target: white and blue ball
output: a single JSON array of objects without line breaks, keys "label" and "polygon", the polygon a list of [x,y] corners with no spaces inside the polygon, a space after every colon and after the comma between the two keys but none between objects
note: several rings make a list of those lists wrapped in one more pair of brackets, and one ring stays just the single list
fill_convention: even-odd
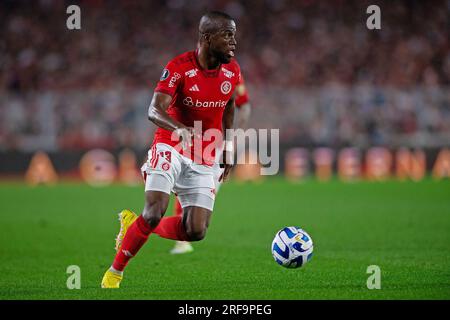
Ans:
[{"label": "white and blue ball", "polygon": [[291,268],[298,268],[302,266],[311,259],[313,250],[313,242],[311,237],[302,229],[298,227],[286,227],[278,231],[276,234],[271,246],[273,257],[278,264],[284,267]]}]

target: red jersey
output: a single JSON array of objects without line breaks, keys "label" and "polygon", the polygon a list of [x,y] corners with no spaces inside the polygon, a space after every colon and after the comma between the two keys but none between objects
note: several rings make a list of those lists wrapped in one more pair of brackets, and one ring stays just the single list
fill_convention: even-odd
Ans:
[{"label": "red jersey", "polygon": [[242,74],[241,75],[240,82],[237,84],[236,89],[235,101],[236,107],[240,108],[243,105],[249,102],[249,99],[248,94]]},{"label": "red jersey", "polygon": [[[173,97],[167,111],[167,115],[189,127],[194,127],[194,121],[201,121],[202,127],[202,134],[209,129],[216,129],[222,131],[222,118],[224,110],[235,89],[241,78],[240,67],[234,59],[229,63],[220,65],[216,70],[205,70],[199,64],[196,50],[181,54],[171,60],[164,69],[155,91],[167,94]],[[202,155],[198,154],[194,140],[194,145],[189,153],[189,157],[197,163],[213,165],[215,156],[214,147],[211,152],[202,152],[211,143],[218,145],[222,141],[208,141],[204,138],[201,144]],[[178,152],[187,156],[179,146],[179,141],[170,139],[173,132],[159,127],[155,133],[153,143],[164,143],[176,148]]]}]

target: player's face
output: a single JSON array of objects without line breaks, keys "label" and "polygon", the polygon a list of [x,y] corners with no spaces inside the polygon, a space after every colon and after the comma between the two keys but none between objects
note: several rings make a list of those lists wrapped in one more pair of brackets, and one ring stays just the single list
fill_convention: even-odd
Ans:
[{"label": "player's face", "polygon": [[222,27],[215,33],[211,36],[210,49],[211,53],[222,63],[226,64],[230,62],[234,56],[235,51],[237,42],[235,38],[236,32],[236,26],[234,21],[226,21]]}]

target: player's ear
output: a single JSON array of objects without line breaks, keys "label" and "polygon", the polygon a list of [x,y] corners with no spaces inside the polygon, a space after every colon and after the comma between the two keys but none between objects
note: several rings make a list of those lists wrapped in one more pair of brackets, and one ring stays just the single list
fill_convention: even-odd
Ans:
[{"label": "player's ear", "polygon": [[211,40],[211,34],[209,33],[204,33],[203,35],[203,39],[206,43],[210,44]]}]

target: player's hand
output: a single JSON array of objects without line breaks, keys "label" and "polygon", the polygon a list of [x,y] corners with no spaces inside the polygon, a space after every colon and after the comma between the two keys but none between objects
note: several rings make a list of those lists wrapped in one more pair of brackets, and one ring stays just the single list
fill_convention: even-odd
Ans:
[{"label": "player's hand", "polygon": [[181,146],[183,150],[185,150],[191,147],[193,143],[193,139],[195,135],[194,128],[190,127],[182,127],[180,128],[179,128],[174,131],[181,141]]},{"label": "player's hand", "polygon": [[224,168],[224,170],[220,177],[219,178],[219,182],[222,182],[226,180],[233,166],[233,152],[231,151],[224,150],[223,153],[222,161],[223,161],[220,165],[221,168]]}]

